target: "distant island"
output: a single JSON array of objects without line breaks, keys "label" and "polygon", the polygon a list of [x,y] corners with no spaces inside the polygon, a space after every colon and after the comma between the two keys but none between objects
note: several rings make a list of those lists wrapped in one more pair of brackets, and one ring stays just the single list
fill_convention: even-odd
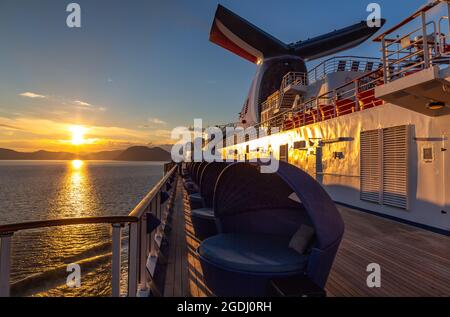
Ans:
[{"label": "distant island", "polygon": [[77,159],[86,160],[106,160],[129,161],[171,161],[171,156],[169,152],[159,147],[150,148],[145,146],[136,146],[123,150],[105,151],[90,153],[77,154],[66,152],[52,152],[43,150],[34,152],[20,152],[8,149],[4,149],[0,148],[0,160],[73,160]]}]

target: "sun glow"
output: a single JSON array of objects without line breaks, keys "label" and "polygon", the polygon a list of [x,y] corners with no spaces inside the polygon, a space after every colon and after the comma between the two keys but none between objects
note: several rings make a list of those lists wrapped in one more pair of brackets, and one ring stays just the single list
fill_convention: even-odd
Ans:
[{"label": "sun glow", "polygon": [[70,129],[71,134],[72,132],[72,138],[71,143],[74,145],[81,145],[86,143],[86,141],[84,138],[84,136],[87,130],[85,127],[81,126],[72,126]]},{"label": "sun glow", "polygon": [[81,160],[73,160],[72,163],[72,167],[76,170],[80,169],[84,164],[85,163]]}]

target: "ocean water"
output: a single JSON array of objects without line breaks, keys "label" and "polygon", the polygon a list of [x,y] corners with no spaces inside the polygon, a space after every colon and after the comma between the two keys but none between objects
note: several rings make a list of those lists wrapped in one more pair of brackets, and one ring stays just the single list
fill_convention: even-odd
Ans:
[{"label": "ocean water", "polygon": [[[81,167],[70,161],[0,161],[0,224],[73,217],[127,215],[163,175],[163,163],[137,162],[84,161]],[[111,225],[81,225],[22,231],[14,234],[12,242],[11,289],[12,296],[109,296],[111,292],[111,275],[110,271],[111,255]],[[81,288],[70,288],[66,285],[68,264],[79,263],[81,270]],[[122,290],[126,290],[126,282],[128,235],[126,228],[123,232],[122,251]]]}]

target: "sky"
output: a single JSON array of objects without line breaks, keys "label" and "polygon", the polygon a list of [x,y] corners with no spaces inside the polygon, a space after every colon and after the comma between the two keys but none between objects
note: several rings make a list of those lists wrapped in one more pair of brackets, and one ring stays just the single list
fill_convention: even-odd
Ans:
[{"label": "sky", "polygon": [[[79,149],[80,145],[71,143],[77,126],[83,126],[83,150],[90,151],[121,149],[133,145],[155,145],[172,143],[170,131],[177,126],[193,126],[193,118],[202,118],[205,125],[235,122],[255,72],[256,66],[207,41],[218,0],[71,0],[0,0],[0,147],[23,151],[48,150],[57,151]],[[366,19],[366,6],[373,1],[359,0],[336,1],[332,0],[312,1],[290,0],[224,0],[220,3],[284,42],[289,43],[326,33]],[[382,16],[388,20],[385,29],[400,21],[426,2],[422,0],[377,0],[382,8]],[[81,28],[68,28],[66,6],[73,1],[81,6]],[[378,44],[367,42],[359,47],[339,54],[379,57]],[[320,61],[307,63],[311,67]]]}]

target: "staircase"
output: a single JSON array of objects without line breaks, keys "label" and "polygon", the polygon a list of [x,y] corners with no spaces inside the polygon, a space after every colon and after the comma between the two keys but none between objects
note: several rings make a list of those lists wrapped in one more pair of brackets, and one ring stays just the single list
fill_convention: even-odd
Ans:
[{"label": "staircase", "polygon": [[274,110],[274,114],[286,111],[287,110],[292,109],[295,100],[298,95],[301,95],[306,92],[307,82],[307,73],[291,72],[284,76],[282,82],[279,95],[279,100],[276,109]]}]

